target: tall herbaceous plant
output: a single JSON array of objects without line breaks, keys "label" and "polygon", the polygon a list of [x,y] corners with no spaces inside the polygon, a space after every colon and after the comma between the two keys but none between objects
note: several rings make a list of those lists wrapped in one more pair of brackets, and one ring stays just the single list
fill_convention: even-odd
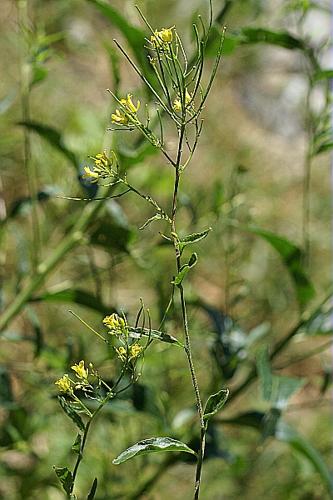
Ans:
[{"label": "tall herbaceous plant", "polygon": [[[124,97],[118,98],[114,91],[108,90],[116,103],[111,117],[112,123],[111,130],[126,133],[135,129],[142,135],[143,139],[159,150],[167,163],[174,180],[173,189],[169,194],[169,206],[161,206],[155,195],[142,193],[121,165],[114,151],[102,151],[91,157],[94,166],[84,167],[84,178],[100,186],[103,197],[119,198],[131,192],[142,198],[152,207],[151,217],[142,223],[141,230],[155,222],[159,236],[169,247],[174,256],[174,269],[168,278],[170,285],[170,299],[159,326],[152,325],[149,311],[142,302],[134,321],[121,312],[110,314],[101,321],[101,330],[97,331],[78,317],[95,335],[96,341],[105,343],[116,355],[119,372],[115,381],[110,385],[101,377],[92,360],[79,360],[56,383],[59,393],[59,402],[63,410],[75,422],[78,432],[71,450],[77,455],[73,468],[55,467],[56,472],[68,497],[75,498],[75,484],[83,456],[89,462],[89,454],[86,450],[87,437],[93,421],[104,406],[133,384],[143,375],[143,361],[149,348],[153,348],[156,342],[170,343],[170,349],[182,349],[186,358],[196,406],[199,441],[198,449],[192,449],[186,444],[170,437],[149,437],[135,444],[121,453],[113,460],[113,464],[118,465],[136,456],[153,452],[185,452],[195,456],[196,466],[193,490],[194,499],[199,499],[206,434],[209,419],[221,409],[228,396],[228,390],[223,388],[217,393],[210,396],[205,404],[202,400],[191,347],[191,337],[184,289],[187,275],[196,265],[198,258],[197,252],[188,252],[192,245],[208,236],[211,228],[205,228],[200,232],[185,235],[178,223],[177,209],[180,185],[185,171],[190,168],[203,126],[202,113],[211,89],[221,58],[224,31],[220,33],[216,56],[210,75],[204,78],[205,52],[212,29],[212,7],[210,2],[209,22],[204,24],[199,15],[199,23],[193,25],[196,48],[194,57],[188,58],[176,26],[154,29],[138,8],[140,14],[150,33],[142,43],[142,52],[148,49],[153,78],[145,76],[124,49],[114,40],[130,67],[137,74],[153,96],[154,109],[138,100],[129,90]],[[166,332],[165,324],[175,299],[179,301],[184,335],[176,338],[173,332]],[[167,122],[172,124],[177,140],[174,150],[168,149],[165,134]],[[88,499],[94,498],[98,479],[94,479]]]}]

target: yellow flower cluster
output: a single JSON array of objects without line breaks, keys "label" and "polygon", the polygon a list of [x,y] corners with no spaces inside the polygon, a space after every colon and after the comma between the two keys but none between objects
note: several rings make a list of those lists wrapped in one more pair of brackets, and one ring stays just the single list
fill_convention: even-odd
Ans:
[{"label": "yellow flower cluster", "polygon": [[121,347],[115,349],[117,353],[118,357],[121,361],[125,362],[128,357],[129,362],[130,361],[138,357],[141,353],[143,349],[143,347],[137,344],[132,344],[134,345],[129,346],[128,351],[125,347],[121,346]]},{"label": "yellow flower cluster", "polygon": [[[183,111],[182,110],[182,106],[181,102],[180,97],[178,97],[174,100],[173,107],[174,111],[179,112]],[[185,105],[186,107],[191,103],[192,97],[186,88],[185,95]]]},{"label": "yellow flower cluster", "polygon": [[[78,388],[75,383],[70,379],[68,374],[64,374],[64,375],[54,383],[57,385],[60,392],[68,394],[73,394],[74,388]],[[88,368],[86,368],[83,359],[78,363],[74,364],[71,368],[75,373],[80,380],[80,386],[81,388],[83,383],[83,385],[88,383],[88,377],[89,373]],[[93,365],[90,364],[92,371],[96,374],[93,369]]]},{"label": "yellow flower cluster", "polygon": [[118,109],[115,110],[115,113],[111,114],[112,122],[122,125],[127,125],[129,122],[129,118],[128,114],[132,115],[136,115],[140,107],[140,102],[138,99],[136,106],[134,104],[132,100],[132,95],[128,93],[126,98],[124,98],[120,99],[120,102],[123,107],[123,110],[121,111]]},{"label": "yellow flower cluster", "polygon": [[64,374],[62,377],[55,382],[55,385],[57,385],[60,392],[69,394],[73,393],[72,381],[70,379],[68,375],[69,374]]},{"label": "yellow flower cluster", "polygon": [[164,46],[168,46],[168,44],[172,43],[173,38],[173,34],[172,29],[173,31],[174,27],[169,27],[171,28],[163,28],[159,31],[155,29],[154,33],[155,34],[150,37],[150,41],[152,45],[155,49],[160,48]]},{"label": "yellow flower cluster", "polygon": [[93,171],[89,166],[84,166],[84,173],[82,177],[91,181],[92,183],[97,182],[100,178],[104,178],[110,175],[111,173],[112,160],[107,156],[106,151],[102,153],[98,153],[95,157],[91,157],[94,161],[94,167]]},{"label": "yellow flower cluster", "polygon": [[103,320],[103,324],[109,328],[111,334],[118,334],[127,333],[127,325],[125,319],[121,317],[118,314],[114,313],[105,317]]}]

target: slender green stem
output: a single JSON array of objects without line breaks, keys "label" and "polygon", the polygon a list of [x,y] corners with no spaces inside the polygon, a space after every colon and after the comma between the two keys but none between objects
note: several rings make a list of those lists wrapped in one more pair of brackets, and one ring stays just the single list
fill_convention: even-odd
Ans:
[{"label": "slender green stem", "polygon": [[[203,461],[205,449],[205,438],[206,430],[202,403],[192,355],[191,343],[189,329],[186,303],[183,286],[181,283],[178,287],[180,296],[185,342],[185,351],[189,366],[192,384],[195,394],[197,408],[200,425],[200,442],[197,461],[195,483],[194,500],[198,500],[199,496]],[[181,161],[183,144],[185,132],[185,127],[184,123],[179,131],[179,137],[175,177],[172,207],[172,233],[176,235],[176,219],[178,194],[181,172]],[[179,273],[181,266],[181,257],[176,239],[174,236],[174,245],[177,269]]]},{"label": "slender green stem", "polygon": [[[40,245],[39,222],[37,207],[37,180],[36,169],[31,154],[31,137],[30,132],[27,127],[24,127],[23,134],[24,139],[23,158],[24,169],[27,176],[27,181],[31,203],[31,221],[32,243],[32,270],[35,271],[39,262]],[[30,93],[31,67],[28,61],[29,56],[28,49],[26,49],[21,64],[21,99],[22,121],[27,123],[30,119]],[[28,0],[18,0],[18,22],[22,33],[27,33],[29,25],[28,6]]]}]

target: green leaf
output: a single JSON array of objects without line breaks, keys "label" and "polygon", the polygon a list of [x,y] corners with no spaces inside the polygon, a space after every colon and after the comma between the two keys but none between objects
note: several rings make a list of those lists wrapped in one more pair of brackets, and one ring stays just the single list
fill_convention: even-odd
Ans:
[{"label": "green leaf", "polygon": [[307,276],[302,264],[302,251],[295,244],[284,238],[272,232],[264,230],[254,226],[249,226],[244,228],[245,230],[257,235],[267,241],[280,255],[293,281],[295,288],[298,301],[301,307],[303,307],[315,296],[315,291],[311,282]]},{"label": "green leaf", "polygon": [[46,302],[55,302],[74,303],[83,306],[87,307],[103,314],[109,313],[111,309],[112,310],[116,310],[112,307],[108,306],[104,304],[99,300],[92,294],[84,290],[77,289],[71,288],[66,289],[55,292],[46,292],[38,296],[31,299],[32,302],[37,302],[41,301]]},{"label": "green leaf", "polygon": [[205,230],[204,231],[191,234],[184,237],[179,240],[179,248],[181,252],[185,246],[195,243],[205,238],[209,233],[212,229],[213,228],[209,228]]},{"label": "green leaf", "polygon": [[193,253],[190,258],[189,262],[181,267],[181,268],[179,272],[175,278],[172,283],[176,285],[176,286],[180,286],[183,280],[191,268],[193,268],[196,264],[198,259],[196,253]]},{"label": "green leaf", "polygon": [[97,489],[97,485],[98,483],[97,478],[95,478],[92,485],[91,489],[88,495],[87,500],[92,500],[96,497],[95,496]]},{"label": "green leaf", "polygon": [[143,74],[151,80],[155,81],[156,78],[152,69],[148,61],[148,51],[144,48],[146,33],[142,30],[130,24],[122,14],[108,3],[101,0],[86,0],[96,7],[112,24],[118,28],[127,41]]},{"label": "green leaf", "polygon": [[320,144],[316,147],[313,153],[313,156],[326,152],[331,151],[329,150],[333,149],[333,143],[332,141],[328,141]]},{"label": "green leaf", "polygon": [[61,406],[63,410],[68,416],[83,433],[85,429],[85,426],[80,416],[77,411],[74,410],[71,405],[67,402],[65,398],[61,396],[58,396],[58,399]]},{"label": "green leaf", "polygon": [[76,438],[71,448],[74,453],[79,454],[80,454],[82,439],[82,438],[81,434],[77,434]]},{"label": "green leaf", "polygon": [[331,497],[333,494],[333,482],[331,473],[319,452],[313,447],[311,443],[284,422],[280,421],[276,433],[276,438],[280,441],[287,443],[296,451],[301,454],[311,463],[314,468],[320,475]]},{"label": "green leaf", "polygon": [[55,472],[59,479],[62,485],[65,492],[69,495],[70,495],[73,487],[73,478],[72,474],[67,467],[54,467]]},{"label": "green leaf", "polygon": [[209,397],[206,403],[204,411],[204,420],[208,420],[213,416],[220,411],[226,402],[229,395],[229,390],[227,389],[222,389],[217,393],[210,396]]},{"label": "green leaf", "polygon": [[135,444],[121,453],[118,457],[114,459],[112,463],[116,465],[120,464],[136,456],[150,454],[148,453],[163,452],[184,452],[192,454],[197,454],[185,444],[179,441],[172,438],[166,437],[158,437],[156,438],[152,438],[146,439]]},{"label": "green leaf", "polygon": [[79,165],[79,162],[75,154],[65,146],[62,135],[56,129],[46,125],[40,123],[35,121],[22,121],[18,123],[18,124],[36,133],[45,140],[53,147],[59,152],[63,154],[71,163],[77,169]]},{"label": "green leaf", "polygon": [[333,69],[329,69],[325,70],[320,70],[315,73],[313,77],[314,81],[318,81],[326,79],[330,79],[333,78]]},{"label": "green leaf", "polygon": [[263,43],[272,45],[276,45],[287,49],[294,50],[296,49],[303,50],[305,49],[305,45],[302,40],[292,35],[287,32],[277,31],[273,31],[257,27],[245,27],[238,33],[240,44],[252,44]]},{"label": "green leaf", "polygon": [[135,339],[139,339],[142,337],[149,337],[153,339],[168,343],[176,344],[182,347],[184,346],[174,337],[166,333],[156,330],[146,328],[138,327],[129,327],[129,335],[130,337]]},{"label": "green leaf", "polygon": [[268,352],[267,347],[262,347],[258,352],[256,357],[257,369],[258,374],[261,388],[262,396],[264,400],[269,401],[271,400],[273,383],[273,380]]}]

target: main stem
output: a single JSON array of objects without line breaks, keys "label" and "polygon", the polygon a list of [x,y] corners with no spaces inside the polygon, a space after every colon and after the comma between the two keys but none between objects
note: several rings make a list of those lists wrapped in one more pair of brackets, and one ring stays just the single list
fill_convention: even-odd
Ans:
[{"label": "main stem", "polygon": [[[194,500],[199,499],[199,495],[201,482],[202,467],[205,449],[205,442],[206,428],[204,420],[204,413],[197,379],[193,361],[189,329],[186,303],[183,285],[178,285],[180,296],[184,331],[185,351],[189,365],[192,384],[194,389],[198,414],[200,422],[200,442],[197,461],[195,483]],[[171,225],[174,238],[174,246],[176,259],[177,271],[179,272],[181,268],[181,257],[178,246],[176,236],[176,219],[178,192],[181,173],[181,161],[183,144],[185,132],[185,125],[182,125],[179,132],[179,139],[177,157],[175,171],[175,179],[173,196],[172,209]]]}]

